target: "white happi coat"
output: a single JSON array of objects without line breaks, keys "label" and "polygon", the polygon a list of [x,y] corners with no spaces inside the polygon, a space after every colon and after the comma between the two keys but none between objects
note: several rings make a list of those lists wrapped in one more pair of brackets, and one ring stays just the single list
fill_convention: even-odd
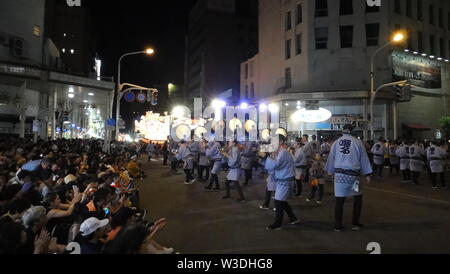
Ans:
[{"label": "white happi coat", "polygon": [[446,151],[442,148],[435,145],[433,145],[427,149],[427,157],[432,173],[443,173],[444,171],[444,161],[447,157],[448,155]]},{"label": "white happi coat", "polygon": [[239,182],[241,174],[241,155],[240,151],[238,147],[233,147],[230,152],[229,154],[228,161],[229,171],[227,176],[227,180],[230,181]]},{"label": "white happi coat", "polygon": [[409,170],[410,170],[410,160],[409,151],[409,147],[405,145],[402,145],[401,147],[397,149],[396,154],[399,157],[400,161],[400,170],[404,171]]},{"label": "white happi coat", "polygon": [[382,142],[378,142],[372,147],[371,151],[373,154],[373,160],[375,165],[384,165],[384,157],[386,153],[386,149],[383,143]]},{"label": "white happi coat", "polygon": [[397,151],[397,147],[392,145],[392,146],[389,147],[390,164],[393,165],[398,165],[400,164],[400,160],[396,153]]},{"label": "white happi coat", "polygon": [[423,156],[425,156],[425,153],[422,147],[416,145],[412,145],[409,150],[410,162],[410,170],[414,172],[422,172],[423,170],[424,165]]},{"label": "white happi coat", "polygon": [[[335,197],[350,197],[363,195],[361,192],[355,192],[353,189],[355,182],[359,180],[360,175],[368,175],[373,173],[372,169],[365,147],[362,142],[349,134],[345,134],[333,144],[325,169],[330,174],[335,174]],[[354,173],[354,175],[350,175],[345,173]]]}]

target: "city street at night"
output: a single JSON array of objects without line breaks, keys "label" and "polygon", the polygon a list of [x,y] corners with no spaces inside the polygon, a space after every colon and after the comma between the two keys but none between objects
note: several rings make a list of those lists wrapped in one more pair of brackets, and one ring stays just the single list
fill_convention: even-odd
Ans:
[{"label": "city street at night", "polygon": [[[248,200],[248,204],[239,204],[236,199],[222,200],[223,192],[205,192],[203,182],[185,186],[181,168],[176,175],[170,171],[170,167],[163,167],[161,161],[144,164],[147,178],[139,184],[142,199],[140,204],[148,209],[151,218],[168,218],[168,225],[159,235],[157,240],[174,247],[178,253],[190,254],[368,254],[367,245],[372,242],[380,243],[383,254],[434,254],[449,253],[448,234],[450,230],[450,192],[446,190],[433,190],[427,177],[421,185],[401,184],[398,177],[390,177],[382,180],[376,179],[365,191],[365,202],[362,219],[365,229],[360,232],[353,232],[349,229],[340,233],[333,232],[334,218],[334,201],[332,184],[328,184],[324,203],[318,207],[314,202],[306,203],[305,198],[294,199],[292,206],[302,223],[297,226],[286,225],[282,231],[268,232],[265,228],[272,220],[274,215],[273,211],[263,211],[258,208],[264,199],[265,188],[264,177],[258,172],[255,176],[255,183],[244,189]],[[345,212],[345,224],[351,225],[352,201],[349,200]],[[309,194],[309,187],[304,193]]]}]

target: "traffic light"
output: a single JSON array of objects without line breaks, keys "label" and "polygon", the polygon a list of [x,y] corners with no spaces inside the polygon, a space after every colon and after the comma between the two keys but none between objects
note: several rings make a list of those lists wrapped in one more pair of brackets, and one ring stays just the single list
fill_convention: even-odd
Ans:
[{"label": "traffic light", "polygon": [[410,102],[412,97],[412,94],[411,89],[412,91],[411,85],[406,85],[402,86],[397,86],[396,89],[396,96],[398,101],[401,102]]},{"label": "traffic light", "polygon": [[158,93],[160,92],[156,91],[153,91],[152,94],[151,103],[154,107],[155,106],[158,104]]}]

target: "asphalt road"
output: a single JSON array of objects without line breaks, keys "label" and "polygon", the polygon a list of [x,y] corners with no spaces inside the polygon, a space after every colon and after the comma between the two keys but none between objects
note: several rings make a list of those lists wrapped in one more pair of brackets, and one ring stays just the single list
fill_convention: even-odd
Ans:
[{"label": "asphalt road", "polygon": [[[259,206],[263,203],[265,192],[265,178],[260,173],[254,174],[254,183],[244,189],[248,204],[239,204],[236,199],[222,200],[224,192],[205,192],[203,183],[198,182],[192,185],[184,185],[184,173],[180,168],[177,175],[171,172],[169,167],[164,167],[160,161],[143,164],[147,178],[140,183],[141,206],[148,209],[152,220],[164,217],[168,219],[168,226],[155,237],[162,245],[174,247],[181,254],[344,254],[368,254],[367,245],[372,242],[379,243],[383,254],[450,253],[450,190],[433,190],[426,174],[422,175],[421,185],[400,184],[400,177],[388,175],[389,171],[385,169],[386,179],[374,179],[371,185],[364,188],[364,203],[362,221],[366,228],[360,232],[351,232],[352,201],[348,200],[345,207],[344,220],[347,229],[340,233],[334,232],[334,207],[333,184],[327,184],[324,204],[307,203],[304,198],[295,199],[290,202],[301,223],[297,226],[286,225],[282,231],[270,232],[264,229],[274,221],[274,212],[260,210]],[[232,189],[232,198],[238,198],[237,193]],[[223,190],[224,173],[220,182]],[[307,187],[304,194],[310,194]]]}]

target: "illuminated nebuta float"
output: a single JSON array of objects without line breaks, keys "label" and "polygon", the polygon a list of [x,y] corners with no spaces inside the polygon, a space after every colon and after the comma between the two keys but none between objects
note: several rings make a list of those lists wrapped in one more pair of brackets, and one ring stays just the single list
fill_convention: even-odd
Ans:
[{"label": "illuminated nebuta float", "polygon": [[140,133],[141,137],[151,141],[166,141],[168,136],[170,135],[170,116],[161,116],[160,114],[151,112],[147,112],[145,116],[142,116],[140,120],[135,120],[135,132]]}]

